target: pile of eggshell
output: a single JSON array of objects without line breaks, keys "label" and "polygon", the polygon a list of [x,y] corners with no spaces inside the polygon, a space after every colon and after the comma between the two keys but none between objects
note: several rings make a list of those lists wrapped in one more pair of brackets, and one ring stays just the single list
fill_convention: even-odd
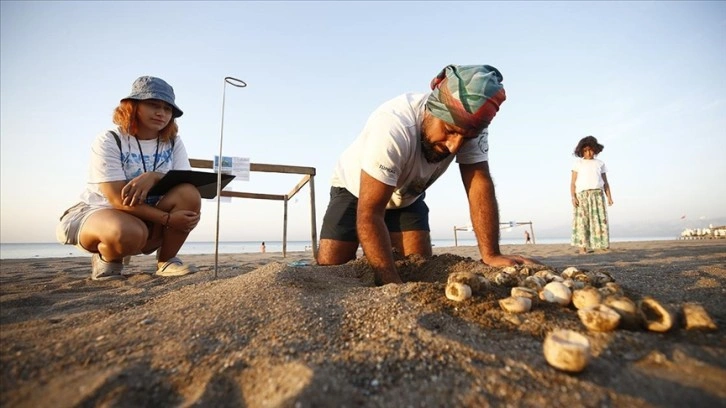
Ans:
[{"label": "pile of eggshell", "polygon": [[[635,330],[641,328],[656,332],[666,332],[672,329],[676,321],[676,313],[652,297],[646,296],[636,302],[625,295],[619,284],[607,272],[582,270],[571,266],[559,273],[551,269],[536,270],[529,266],[511,266],[492,273],[488,277],[470,272],[456,272],[449,275],[445,292],[447,298],[454,301],[464,301],[494,285],[511,287],[510,296],[498,301],[500,307],[508,313],[527,313],[540,301],[568,307],[571,303],[576,309],[581,322],[590,331],[607,332],[620,328]],[[557,329],[547,335],[544,344],[545,359],[553,366],[564,371],[578,372],[584,369],[589,359],[589,342],[586,336],[571,330]],[[687,330],[716,330],[717,326],[702,306],[694,303],[685,303],[682,308],[684,325]]]}]

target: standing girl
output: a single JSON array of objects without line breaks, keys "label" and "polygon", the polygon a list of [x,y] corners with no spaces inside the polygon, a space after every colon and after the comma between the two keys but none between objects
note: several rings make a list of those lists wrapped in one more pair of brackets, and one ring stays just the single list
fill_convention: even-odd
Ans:
[{"label": "standing girl", "polygon": [[579,141],[574,151],[574,155],[579,158],[575,161],[572,171],[570,188],[573,208],[573,216],[571,245],[579,247],[582,254],[594,250],[609,250],[609,228],[605,203],[606,196],[608,205],[613,205],[610,188],[606,174],[607,170],[604,162],[595,158],[605,148],[592,136],[587,136]]},{"label": "standing girl", "polygon": [[89,177],[87,185],[80,202],[66,211],[56,229],[57,239],[63,244],[74,245],[85,251],[93,253],[91,279],[98,280],[122,278],[123,260],[126,256],[156,252],[157,263],[156,276],[177,276],[195,272],[195,266],[184,264],[176,255],[200,218],[201,198],[197,189],[191,184],[179,184],[162,196],[149,196],[149,191],[170,170],[187,170],[191,168],[184,145],[177,135],[178,129],[175,119],[183,114],[176,104],[173,88],[161,78],[142,76],[133,83],[131,94],[120,101],[114,112],[113,121],[119,127],[101,133],[92,144]]}]

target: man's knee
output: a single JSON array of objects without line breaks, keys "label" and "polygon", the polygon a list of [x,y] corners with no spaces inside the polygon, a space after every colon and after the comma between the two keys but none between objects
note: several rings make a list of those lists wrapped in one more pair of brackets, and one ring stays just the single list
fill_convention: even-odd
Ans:
[{"label": "man's knee", "polygon": [[430,236],[430,231],[405,231],[401,233],[402,251],[404,256],[415,254],[427,257],[432,256],[432,248]]},{"label": "man's knee", "polygon": [[358,246],[358,242],[353,242],[339,241],[327,239],[321,239],[316,262],[317,260],[318,265],[326,266],[343,264],[355,259]]}]

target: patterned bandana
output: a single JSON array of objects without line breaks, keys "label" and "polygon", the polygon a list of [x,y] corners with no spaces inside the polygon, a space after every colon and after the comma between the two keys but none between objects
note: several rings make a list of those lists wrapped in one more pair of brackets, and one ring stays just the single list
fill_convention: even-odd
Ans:
[{"label": "patterned bandana", "polygon": [[488,65],[472,65],[468,66],[448,65],[431,81],[431,87],[433,91],[428,98],[427,107],[432,115],[450,124],[466,129],[482,129],[490,123],[506,98],[505,90],[501,84],[504,76],[495,68]]}]

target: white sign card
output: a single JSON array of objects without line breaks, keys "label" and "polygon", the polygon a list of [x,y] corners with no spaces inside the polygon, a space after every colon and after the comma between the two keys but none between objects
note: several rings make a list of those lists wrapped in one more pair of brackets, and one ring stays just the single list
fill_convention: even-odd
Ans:
[{"label": "white sign card", "polygon": [[[250,175],[250,159],[248,158],[227,156],[222,156],[222,160],[221,173],[231,174],[237,177],[232,181],[249,181]],[[219,163],[219,156],[215,154],[213,168],[215,172],[218,171]]]}]

